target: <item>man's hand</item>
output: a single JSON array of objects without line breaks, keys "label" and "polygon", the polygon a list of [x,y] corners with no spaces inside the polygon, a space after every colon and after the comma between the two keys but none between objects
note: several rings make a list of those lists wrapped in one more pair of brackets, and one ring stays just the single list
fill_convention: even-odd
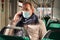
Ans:
[{"label": "man's hand", "polygon": [[21,13],[22,12],[17,12],[19,13],[16,13],[13,19],[13,20],[18,21],[20,17]]},{"label": "man's hand", "polygon": [[[18,22],[20,18],[21,12],[17,12],[19,13],[16,13],[12,21],[9,23],[10,27],[15,27],[16,23]],[[4,33],[6,35],[11,35],[12,36],[13,35],[13,31],[15,30],[12,29],[6,29]]]},{"label": "man's hand", "polygon": [[20,18],[21,12],[17,12],[14,17],[12,21],[13,26],[14,25],[18,22]]}]

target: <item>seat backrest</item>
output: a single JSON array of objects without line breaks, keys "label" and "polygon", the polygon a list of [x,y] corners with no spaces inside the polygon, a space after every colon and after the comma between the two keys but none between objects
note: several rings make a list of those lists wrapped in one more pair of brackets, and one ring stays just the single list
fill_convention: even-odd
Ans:
[{"label": "seat backrest", "polygon": [[[14,36],[19,36],[19,37],[17,37],[18,38],[20,37],[21,38],[22,37],[22,39],[21,40],[24,39],[25,40],[25,39],[30,39],[29,35],[28,34],[24,27],[4,27],[4,28],[2,28],[2,30],[1,30],[0,35],[2,37],[1,39],[7,39],[7,40],[10,39],[9,37],[11,37],[11,39],[16,39],[17,40],[16,37],[14,37]],[[14,30],[14,35],[11,35],[9,36],[8,34],[7,35],[3,35],[6,29],[13,29]],[[13,36],[12,38],[11,36]],[[16,31],[18,31],[16,32]],[[25,37],[23,38],[23,37]],[[15,34],[16,33],[16,34]]]},{"label": "seat backrest", "polygon": [[60,40],[60,30],[59,32],[57,31],[50,31],[41,39],[44,40]]},{"label": "seat backrest", "polygon": [[3,34],[4,32],[7,27],[5,27],[1,29],[0,34]]},{"label": "seat backrest", "polygon": [[43,20],[47,26],[47,23],[50,18],[49,16],[45,16],[43,19]]},{"label": "seat backrest", "polygon": [[51,30],[54,29],[60,29],[60,22],[56,21],[50,20],[48,24],[47,23],[47,27],[48,31],[50,28]]},{"label": "seat backrest", "polygon": [[0,34],[0,40],[31,40],[27,37],[23,37],[13,36],[4,35]]}]

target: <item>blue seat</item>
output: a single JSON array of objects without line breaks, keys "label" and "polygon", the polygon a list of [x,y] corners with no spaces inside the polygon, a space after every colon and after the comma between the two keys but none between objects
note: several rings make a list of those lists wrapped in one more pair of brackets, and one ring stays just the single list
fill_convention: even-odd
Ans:
[{"label": "blue seat", "polygon": [[47,29],[50,30],[56,29],[60,29],[60,22],[51,20],[49,20],[49,22],[47,24]]},{"label": "blue seat", "polygon": [[52,30],[48,32],[42,39],[43,40],[60,40],[60,22],[59,21],[49,20],[47,24],[47,29],[50,30]]},{"label": "blue seat", "polygon": [[60,31],[57,31],[53,30],[52,32],[52,30],[48,32],[42,39],[43,40],[60,40]]},{"label": "blue seat", "polygon": [[[1,32],[0,32],[0,40],[30,40],[30,38],[29,35],[27,34],[26,30],[21,29],[22,31],[25,31],[23,32],[24,36],[16,36],[15,34],[14,36],[9,36],[9,35],[3,35],[5,29],[6,30],[8,28],[10,29],[9,27],[5,27],[1,30]],[[24,33],[25,32],[25,33]]]},{"label": "blue seat", "polygon": [[13,36],[4,35],[0,34],[0,40],[31,40],[27,37],[23,37]]}]

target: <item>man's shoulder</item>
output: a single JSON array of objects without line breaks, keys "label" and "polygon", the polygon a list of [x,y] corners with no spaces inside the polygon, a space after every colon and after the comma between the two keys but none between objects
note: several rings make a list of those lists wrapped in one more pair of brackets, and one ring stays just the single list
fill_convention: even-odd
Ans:
[{"label": "man's shoulder", "polygon": [[39,19],[39,23],[42,24],[44,24],[43,20]]}]

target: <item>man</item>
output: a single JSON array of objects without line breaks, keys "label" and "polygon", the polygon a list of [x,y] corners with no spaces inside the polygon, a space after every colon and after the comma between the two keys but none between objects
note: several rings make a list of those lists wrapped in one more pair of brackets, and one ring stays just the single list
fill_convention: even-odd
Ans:
[{"label": "man", "polygon": [[14,17],[13,22],[12,21],[13,25],[14,25],[22,27],[24,26],[28,33],[31,40],[38,40],[42,38],[42,36],[46,33],[46,29],[44,23],[43,24],[42,20],[38,20],[38,17],[34,14],[34,10],[32,4],[28,2],[24,2],[26,3],[23,3],[23,11],[21,12],[16,13]]}]

